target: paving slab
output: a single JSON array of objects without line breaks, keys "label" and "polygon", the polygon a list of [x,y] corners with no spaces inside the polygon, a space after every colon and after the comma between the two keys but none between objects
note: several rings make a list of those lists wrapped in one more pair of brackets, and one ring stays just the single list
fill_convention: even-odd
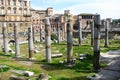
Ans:
[{"label": "paving slab", "polygon": [[108,62],[106,67],[101,70],[97,75],[96,73],[96,78],[95,76],[94,80],[119,80],[120,78],[120,50],[111,50],[106,53],[102,54],[101,53],[101,58],[100,59],[105,61]]}]

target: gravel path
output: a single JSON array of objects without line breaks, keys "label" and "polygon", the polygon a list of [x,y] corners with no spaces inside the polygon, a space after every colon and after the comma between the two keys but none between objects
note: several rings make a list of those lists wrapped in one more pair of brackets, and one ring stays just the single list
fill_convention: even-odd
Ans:
[{"label": "gravel path", "polygon": [[107,67],[103,68],[97,75],[96,73],[96,77],[92,80],[120,80],[120,50],[111,50],[106,53],[102,54],[101,55],[101,61],[106,62],[107,63]]}]

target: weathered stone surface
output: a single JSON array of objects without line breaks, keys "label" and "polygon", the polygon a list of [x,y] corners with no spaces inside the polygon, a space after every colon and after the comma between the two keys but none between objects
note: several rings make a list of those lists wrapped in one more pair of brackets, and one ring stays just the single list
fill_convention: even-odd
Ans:
[{"label": "weathered stone surface", "polygon": [[54,39],[54,41],[53,39],[54,43],[58,43],[58,41]]},{"label": "weathered stone surface", "polygon": [[111,50],[108,52],[106,52],[110,55],[120,55],[120,50],[115,50],[117,51]]},{"label": "weathered stone surface", "polygon": [[36,80],[49,80],[50,77],[46,74],[42,73],[41,73]]},{"label": "weathered stone surface", "polygon": [[3,50],[5,53],[5,55],[8,54],[8,41],[7,36],[8,38],[7,34],[7,30],[6,23],[5,21],[2,25],[3,31],[3,40],[4,50]]},{"label": "weathered stone surface", "polygon": [[75,64],[76,62],[76,58],[73,58],[72,60],[72,64]]},{"label": "weathered stone surface", "polygon": [[67,23],[67,64],[72,64],[71,61],[72,61],[73,53],[73,29],[72,22],[69,20]]},{"label": "weathered stone surface", "polygon": [[95,45],[94,44],[94,21],[92,21],[90,25],[91,25],[91,46]]},{"label": "weathered stone surface", "polygon": [[57,54],[59,53],[55,54],[52,54],[52,58],[62,57],[64,55],[61,53]]},{"label": "weathered stone surface", "polygon": [[34,72],[28,71],[16,70],[11,70],[12,73],[15,73],[21,75],[26,76],[30,77],[28,76],[33,76],[34,74]]},{"label": "weathered stone surface", "polygon": [[20,51],[19,42],[19,41],[18,37],[19,39],[18,34],[18,30],[17,23],[14,23],[14,33],[15,45],[15,57],[19,57],[20,55]]},{"label": "weathered stone surface", "polygon": [[85,54],[80,54],[77,56],[81,57],[85,57]]},{"label": "weathered stone surface", "polygon": [[79,45],[83,44],[82,43],[82,27],[81,18],[80,16],[78,22],[79,34]]},{"label": "weathered stone surface", "polygon": [[37,50],[34,50],[34,53],[39,53],[41,51]]},{"label": "weathered stone surface", "polygon": [[34,49],[33,42],[33,38],[34,34],[33,36],[33,30],[32,26],[28,28],[28,45],[29,51],[28,49],[29,53],[29,59],[32,59],[34,56]]},{"label": "weathered stone surface", "polygon": [[34,72],[28,71],[24,71],[24,75],[30,77],[28,76],[33,76],[34,74]]},{"label": "weathered stone surface", "polygon": [[107,63],[107,67],[103,68],[94,78],[94,80],[119,80],[120,78],[120,54],[116,54],[119,53],[120,53],[120,51],[116,50],[112,51],[110,51],[106,53],[102,54],[101,55],[101,60],[105,60],[102,62],[106,62]]},{"label": "weathered stone surface", "polygon": [[79,60],[83,60],[85,58],[83,57],[79,57]]},{"label": "weathered stone surface", "polygon": [[79,60],[82,60],[86,58],[86,54],[79,54],[78,57]]},{"label": "weathered stone surface", "polygon": [[105,30],[105,47],[108,47],[108,34],[109,22],[107,21],[104,22]]},{"label": "weathered stone surface", "polygon": [[51,35],[50,37],[51,33],[51,28],[49,18],[46,18],[45,21],[45,40],[46,54],[46,60],[47,62],[51,62],[52,61],[51,58]]},{"label": "weathered stone surface", "polygon": [[94,26],[95,24],[94,29],[94,47],[93,45],[94,49],[94,51],[93,58],[94,56],[93,61],[93,66],[94,70],[98,70],[100,67],[99,61],[100,51],[100,24],[101,26],[100,16],[101,15],[98,14],[94,15]]},{"label": "weathered stone surface", "polygon": [[24,74],[24,71],[20,70],[11,70],[12,73],[14,73],[22,75]]}]

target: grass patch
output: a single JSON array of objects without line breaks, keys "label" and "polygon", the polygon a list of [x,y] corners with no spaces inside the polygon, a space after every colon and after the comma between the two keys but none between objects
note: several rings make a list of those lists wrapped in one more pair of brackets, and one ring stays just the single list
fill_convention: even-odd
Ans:
[{"label": "grass patch", "polygon": [[[90,40],[88,39],[89,40],[88,42],[84,41],[83,42],[82,46],[73,46],[73,57],[76,58],[77,58],[78,54],[86,54],[88,53],[92,55],[88,57],[82,61],[81,61],[77,59],[76,61],[76,65],[74,67],[70,68],[66,67],[63,63],[63,65],[59,64],[60,59],[61,60],[65,60],[67,55],[66,56],[67,51],[66,46],[67,48],[66,43],[65,41],[60,43],[61,44],[52,43],[51,48],[52,54],[54,54],[56,50],[63,54],[63,57],[57,58],[52,58],[52,63],[46,63],[45,60],[45,44],[43,43],[34,43],[35,46],[39,46],[37,47],[35,47],[35,49],[40,51],[39,53],[35,53],[34,55],[35,59],[34,61],[28,61],[28,44],[21,44],[20,47],[20,52],[23,58],[24,59],[17,60],[13,58],[15,55],[4,56],[3,54],[5,53],[1,52],[0,53],[0,65],[4,65],[9,66],[9,69],[5,69],[4,72],[0,72],[0,80],[10,80],[8,79],[10,75],[11,75],[10,69],[17,70],[27,70],[32,71],[36,74],[34,75],[37,76],[41,73],[45,73],[51,76],[52,78],[49,80],[89,80],[85,77],[89,75],[93,76],[92,75],[96,74],[95,73],[91,71],[91,70],[93,66],[93,49],[90,45]],[[101,52],[106,52],[110,50],[115,50],[120,49],[119,42],[120,44],[120,40],[110,40],[109,43],[115,43],[113,44],[109,44],[109,47],[104,47],[104,44],[102,39],[101,41]],[[101,67],[105,67],[106,65],[107,64],[101,63]],[[14,46],[12,46],[11,47],[14,51]],[[31,80],[35,80],[34,79],[30,77]],[[3,77],[7,78],[5,79],[3,79]],[[6,74],[6,75],[3,74],[7,73]]]}]

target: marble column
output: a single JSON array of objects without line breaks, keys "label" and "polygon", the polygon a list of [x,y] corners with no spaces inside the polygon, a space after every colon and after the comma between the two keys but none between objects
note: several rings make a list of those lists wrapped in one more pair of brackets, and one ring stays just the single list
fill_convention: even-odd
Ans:
[{"label": "marble column", "polygon": [[8,53],[8,41],[7,37],[8,39],[7,35],[6,24],[6,22],[4,22],[3,24],[2,22],[3,34],[3,43],[4,49],[3,49],[6,56]]},{"label": "marble column", "polygon": [[32,29],[33,31],[32,26],[28,28],[28,41],[29,53],[29,58],[30,60],[33,59],[34,55],[34,49],[33,40],[33,36],[32,32],[33,34]]},{"label": "marble column", "polygon": [[82,43],[82,27],[81,18],[78,19],[78,23],[79,35],[79,40],[78,38],[79,41],[79,45],[83,44]]},{"label": "marble column", "polygon": [[94,30],[94,50],[93,59],[94,57],[93,62],[93,66],[94,70],[98,70],[100,67],[99,61],[100,53],[100,26],[101,24],[100,19],[100,15],[96,14],[94,17],[94,23],[95,21],[94,25],[95,23]]},{"label": "marble column", "polygon": [[109,22],[107,20],[105,23],[104,21],[105,29],[105,47],[108,47],[108,34]]},{"label": "marble column", "polygon": [[18,23],[16,21],[14,24],[14,33],[15,45],[15,57],[19,57],[20,56],[20,52],[19,41],[18,29],[17,25],[18,27]]},{"label": "marble column", "polygon": [[72,57],[73,53],[73,29],[72,22],[69,20],[67,23],[67,63],[70,64],[71,64],[72,59],[73,55]]},{"label": "marble column", "polygon": [[91,25],[90,23],[91,27],[91,46],[95,45],[94,44],[94,21],[91,21]]},{"label": "marble column", "polygon": [[46,60],[47,62],[51,62],[51,28],[49,18],[46,18],[45,21],[45,39],[46,53]]}]

